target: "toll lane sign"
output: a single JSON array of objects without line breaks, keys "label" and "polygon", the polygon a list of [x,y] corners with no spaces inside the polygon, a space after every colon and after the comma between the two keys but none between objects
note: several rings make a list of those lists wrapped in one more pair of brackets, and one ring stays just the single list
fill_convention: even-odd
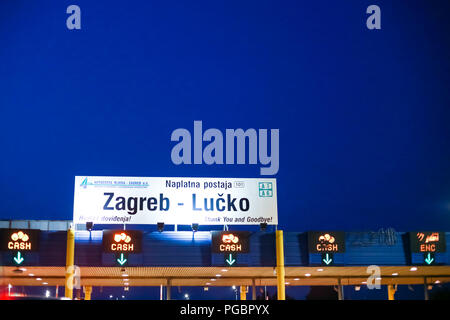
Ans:
[{"label": "toll lane sign", "polygon": [[142,248],[142,232],[135,230],[107,230],[103,232],[103,253],[114,253],[114,259],[117,266],[123,267],[127,265],[129,260],[128,255],[134,253],[140,253]]},{"label": "toll lane sign", "polygon": [[[221,255],[223,260],[219,265],[223,265],[229,267],[239,266],[243,266],[247,264],[248,257],[247,253],[249,253],[250,249],[250,240],[249,240],[251,233],[247,231],[211,231],[212,238],[211,247],[213,262],[217,253],[218,259]],[[239,259],[237,258],[239,253]]]},{"label": "toll lane sign", "polygon": [[434,265],[437,263],[436,260],[435,253],[446,252],[446,247],[445,232],[432,232],[419,231],[415,232],[409,232],[410,241],[410,245],[411,253],[423,253],[422,263],[425,265]]},{"label": "toll lane sign", "polygon": [[104,230],[103,233],[103,251],[106,253],[140,253],[142,244],[142,231],[132,230]]},{"label": "toll lane sign", "polygon": [[39,240],[40,230],[24,229],[0,229],[0,237],[1,241],[0,248],[1,251],[39,251]]},{"label": "toll lane sign", "polygon": [[409,232],[410,238],[411,252],[416,253],[427,253],[446,252],[446,248],[445,233],[443,232],[429,232],[420,231],[416,232]]},{"label": "toll lane sign", "polygon": [[337,231],[312,231],[308,233],[308,244],[310,253],[341,253],[345,252],[345,233]]},{"label": "toll lane sign", "polygon": [[341,253],[345,252],[345,236],[344,232],[328,231],[312,231],[308,233],[308,243],[309,253],[316,254],[321,254],[320,264],[326,266],[330,266],[335,264],[334,253]]},{"label": "toll lane sign", "polygon": [[40,230],[24,229],[0,229],[0,251],[7,251],[12,252],[12,262],[16,265],[23,265],[26,259],[26,252],[39,251],[39,242]]},{"label": "toll lane sign", "polygon": [[246,231],[213,231],[212,234],[212,253],[223,253],[227,254],[232,253],[249,253],[249,242],[250,232]]}]

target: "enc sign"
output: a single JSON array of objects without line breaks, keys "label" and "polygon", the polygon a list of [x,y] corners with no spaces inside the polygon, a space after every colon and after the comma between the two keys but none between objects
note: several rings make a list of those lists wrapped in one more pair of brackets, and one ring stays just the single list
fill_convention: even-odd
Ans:
[{"label": "enc sign", "polygon": [[325,231],[313,231],[308,233],[308,244],[310,253],[320,253],[324,254],[329,253],[341,253],[345,252],[345,232]]},{"label": "enc sign", "polygon": [[103,251],[106,253],[137,253],[141,252],[142,236],[142,232],[135,230],[104,230],[103,233]]},{"label": "enc sign", "polygon": [[416,253],[425,253],[432,252],[430,253],[441,252],[445,252],[446,248],[445,233],[443,232],[428,232],[418,231],[416,232],[410,232],[409,234],[410,238],[411,252]]},{"label": "enc sign", "polygon": [[227,254],[234,253],[249,253],[249,240],[250,232],[246,231],[212,231],[212,244],[211,248],[213,253],[223,253]]},{"label": "enc sign", "polygon": [[25,229],[0,229],[0,237],[1,241],[0,250],[3,251],[39,251],[39,238],[40,232],[39,230]]}]

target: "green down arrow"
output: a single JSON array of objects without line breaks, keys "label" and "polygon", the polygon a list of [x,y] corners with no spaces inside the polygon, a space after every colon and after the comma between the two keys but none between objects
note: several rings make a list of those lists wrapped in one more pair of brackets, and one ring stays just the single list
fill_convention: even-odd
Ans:
[{"label": "green down arrow", "polygon": [[121,265],[126,264],[124,263],[128,260],[125,258],[124,259],[124,254],[122,253],[121,252],[120,259],[117,259],[117,262]]},{"label": "green down arrow", "polygon": [[23,259],[20,252],[21,251],[17,252],[17,256],[15,258],[14,256],[14,261],[19,265],[24,261],[24,257]]},{"label": "green down arrow", "polygon": [[329,256],[329,255],[327,252],[326,257],[327,258],[323,259],[323,263],[324,261],[328,266],[332,261],[334,259],[330,259]]},{"label": "green down arrow", "polygon": [[432,258],[430,253],[429,252],[426,258],[425,257],[425,261],[429,266],[434,260],[434,258]]},{"label": "green down arrow", "polygon": [[229,257],[230,258],[226,259],[226,261],[230,266],[234,264],[236,260],[234,259],[232,254],[230,252]]}]

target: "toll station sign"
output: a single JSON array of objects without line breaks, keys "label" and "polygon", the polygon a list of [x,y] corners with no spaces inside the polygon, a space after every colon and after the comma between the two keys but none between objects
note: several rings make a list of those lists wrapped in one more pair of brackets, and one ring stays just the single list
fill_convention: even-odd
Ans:
[{"label": "toll station sign", "polygon": [[445,232],[427,232],[419,231],[417,232],[409,232],[410,238],[411,252],[416,253],[425,253],[446,252],[446,247]]},{"label": "toll station sign", "polygon": [[106,253],[140,253],[142,246],[142,232],[135,230],[104,230],[103,233],[103,251]]},{"label": "toll station sign", "polygon": [[1,240],[0,249],[2,251],[39,251],[39,240],[40,230],[26,229],[0,229],[0,242]]},{"label": "toll station sign", "polygon": [[341,253],[345,252],[345,233],[337,231],[313,231],[308,233],[308,244],[310,253],[320,253],[324,254],[329,253]]},{"label": "toll station sign", "polygon": [[74,204],[73,219],[75,224],[83,224],[90,222],[97,224],[156,224],[160,223],[182,225],[198,224],[203,225],[259,225],[263,223],[270,225],[278,225],[276,179],[270,178],[205,178],[119,177],[85,177],[77,176],[75,180]]},{"label": "toll station sign", "polygon": [[213,231],[212,234],[212,253],[222,253],[226,254],[233,253],[249,253],[249,242],[250,232],[246,231]]}]

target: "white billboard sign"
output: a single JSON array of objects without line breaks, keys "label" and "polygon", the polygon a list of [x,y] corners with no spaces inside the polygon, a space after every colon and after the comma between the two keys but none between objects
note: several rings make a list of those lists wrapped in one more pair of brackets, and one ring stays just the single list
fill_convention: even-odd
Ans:
[{"label": "white billboard sign", "polygon": [[195,223],[206,225],[245,225],[265,223],[270,224],[277,224],[277,192],[276,179],[212,178],[169,178],[155,177],[151,178],[131,177],[106,177],[76,176],[75,181],[74,208],[74,223],[79,224],[89,222],[93,222],[97,224],[155,224],[162,222],[169,224],[189,225]]}]

